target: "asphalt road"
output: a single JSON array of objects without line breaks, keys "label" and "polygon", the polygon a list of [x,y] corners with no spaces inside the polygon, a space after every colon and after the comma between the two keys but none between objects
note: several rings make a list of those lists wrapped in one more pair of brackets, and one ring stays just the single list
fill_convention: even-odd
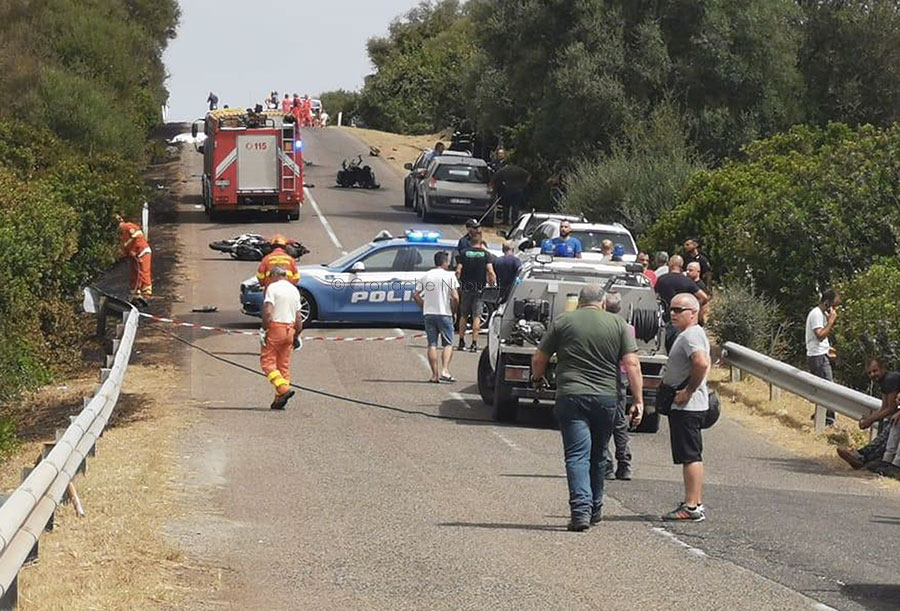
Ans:
[{"label": "asphalt road", "polygon": [[[900,551],[893,541],[900,533],[900,497],[848,472],[832,473],[815,462],[793,456],[725,417],[706,437],[708,521],[698,524],[664,525],[657,517],[681,500],[680,470],[670,463],[667,431],[634,437],[635,481],[609,483],[604,523],[585,534],[566,533],[567,501],[560,436],[541,414],[528,414],[517,427],[467,422],[458,418],[490,418],[475,388],[476,354],[456,353],[451,368],[459,380],[455,385],[429,385],[423,339],[384,343],[307,342],[292,364],[294,382],[333,393],[446,417],[409,416],[300,392],[282,414],[266,409],[272,394],[265,380],[193,351],[186,356],[183,403],[203,414],[181,441],[186,491],[198,494],[206,510],[200,518],[172,522],[172,530],[191,555],[226,568],[214,609],[383,609],[791,609],[795,608],[900,609]],[[238,283],[254,273],[255,264],[232,261],[206,248],[207,242],[250,230],[296,236],[312,250],[303,263],[326,262],[372,238],[381,228],[397,232],[422,225],[402,204],[402,180],[378,158],[371,161],[384,188],[376,192],[331,188],[340,159],[368,149],[345,131],[330,129],[305,132],[305,156],[316,164],[306,169],[316,206],[307,203],[299,223],[240,222],[210,225],[198,208],[200,155],[186,155],[194,193],[181,199],[178,210],[181,257],[187,277],[174,311],[181,319],[249,330],[258,324],[238,312]],[[256,338],[185,331],[181,335],[247,366],[258,367]],[[304,335],[382,336],[404,333],[392,328],[309,328]],[[190,314],[192,306],[217,305],[215,314]],[[439,226],[446,237],[460,234],[456,224]]]}]

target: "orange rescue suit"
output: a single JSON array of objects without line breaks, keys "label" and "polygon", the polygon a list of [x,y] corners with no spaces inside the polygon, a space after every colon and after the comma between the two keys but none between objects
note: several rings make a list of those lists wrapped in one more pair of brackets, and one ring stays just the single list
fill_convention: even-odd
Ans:
[{"label": "orange rescue suit", "polygon": [[121,222],[118,228],[120,241],[123,251],[129,258],[131,262],[131,271],[130,286],[132,298],[141,297],[148,301],[152,296],[152,256],[150,246],[143,233],[140,226],[130,222]]},{"label": "orange rescue suit", "polygon": [[287,280],[296,285],[299,283],[300,277],[296,261],[293,257],[286,253],[282,247],[276,245],[275,249],[263,258],[258,267],[257,274],[257,279],[264,290],[271,282],[271,270],[275,267],[282,267],[287,273]]}]

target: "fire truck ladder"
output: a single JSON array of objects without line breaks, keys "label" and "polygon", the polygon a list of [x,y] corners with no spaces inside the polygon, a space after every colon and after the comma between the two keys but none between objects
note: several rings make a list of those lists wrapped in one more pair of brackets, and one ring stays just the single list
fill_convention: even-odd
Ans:
[{"label": "fire truck ladder", "polygon": [[294,154],[294,144],[295,126],[292,124],[285,124],[282,129],[282,139],[283,137],[282,147],[281,184],[282,191],[291,192],[295,190],[296,173],[290,164],[291,158]]}]

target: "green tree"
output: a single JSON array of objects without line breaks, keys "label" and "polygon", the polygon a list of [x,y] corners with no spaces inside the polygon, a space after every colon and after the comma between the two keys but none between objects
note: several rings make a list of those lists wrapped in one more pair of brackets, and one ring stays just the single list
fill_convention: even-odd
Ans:
[{"label": "green tree", "polygon": [[775,300],[787,315],[799,321],[815,302],[818,291],[862,272],[878,257],[896,255],[900,236],[900,209],[896,204],[900,195],[900,125],[882,129],[866,126],[854,130],[842,124],[831,124],[824,128],[797,127],[766,140],[753,142],[744,149],[745,161],[731,162],[715,170],[698,172],[689,182],[679,204],[652,227],[643,238],[644,245],[672,252],[685,236],[699,236],[719,276],[738,283],[751,282],[763,294]]}]

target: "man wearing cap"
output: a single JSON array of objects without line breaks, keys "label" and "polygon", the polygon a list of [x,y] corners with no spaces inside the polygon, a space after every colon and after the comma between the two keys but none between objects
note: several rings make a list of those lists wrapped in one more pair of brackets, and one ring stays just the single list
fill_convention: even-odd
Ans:
[{"label": "man wearing cap", "polygon": [[[465,225],[467,233],[460,238],[457,245],[458,254],[460,254],[472,245],[472,239],[476,234],[481,235],[481,225],[477,219],[471,218],[466,221]],[[483,248],[488,248],[487,244],[482,241]]]},{"label": "man wearing cap", "polygon": [[579,239],[571,235],[572,230],[570,221],[563,220],[560,225],[560,235],[554,238],[544,240],[541,245],[541,252],[545,254],[550,254],[556,257],[573,258],[582,258],[582,245]]},{"label": "man wearing cap", "polygon": [[283,268],[290,283],[297,285],[300,279],[299,273],[296,261],[291,255],[286,252],[287,239],[283,235],[277,234],[271,239],[270,243],[273,247],[273,250],[263,258],[258,267],[257,274],[257,279],[264,290],[266,289],[271,282],[271,270],[277,266]]},{"label": "man wearing cap", "polygon": [[275,398],[269,407],[280,411],[294,394],[290,385],[291,357],[295,339],[302,330],[302,317],[300,311],[300,293],[293,284],[287,280],[287,270],[279,266],[274,266],[269,273],[270,282],[264,298],[262,314],[262,346],[260,360],[262,371],[275,388]]}]

